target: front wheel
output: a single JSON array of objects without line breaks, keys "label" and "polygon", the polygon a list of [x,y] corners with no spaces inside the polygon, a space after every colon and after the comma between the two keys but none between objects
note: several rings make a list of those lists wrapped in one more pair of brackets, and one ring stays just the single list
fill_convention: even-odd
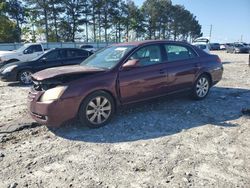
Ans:
[{"label": "front wheel", "polygon": [[199,77],[195,83],[193,88],[192,95],[196,100],[201,100],[205,98],[208,94],[210,89],[210,80],[208,76],[204,74]]},{"label": "front wheel", "polygon": [[31,78],[32,72],[28,70],[23,70],[25,71],[21,71],[18,75],[18,79],[22,84],[27,85],[31,84],[32,83],[32,79]]},{"label": "front wheel", "polygon": [[80,123],[87,126],[91,128],[98,128],[103,126],[108,123],[111,119],[114,113],[114,109],[115,107],[113,98],[108,93],[101,91],[99,91],[89,95],[82,103],[80,107],[78,115]]}]

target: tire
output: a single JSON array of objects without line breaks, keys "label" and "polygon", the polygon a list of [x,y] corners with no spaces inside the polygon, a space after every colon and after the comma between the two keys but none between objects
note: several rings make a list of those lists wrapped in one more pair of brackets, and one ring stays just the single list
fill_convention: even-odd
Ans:
[{"label": "tire", "polygon": [[201,100],[205,98],[206,98],[206,97],[209,93],[211,85],[211,83],[210,79],[206,74],[202,74],[196,81],[193,87],[192,93],[192,97],[197,100]]},{"label": "tire", "polygon": [[102,91],[98,91],[91,94],[84,99],[80,107],[78,114],[78,118],[81,124],[90,128],[97,128],[101,127],[105,125],[111,120],[115,110],[115,104],[112,96],[106,92]]},{"label": "tire", "polygon": [[30,85],[32,83],[32,79],[31,78],[32,72],[29,70],[24,70],[20,72],[19,71],[18,77],[18,79],[22,84],[26,85]]}]

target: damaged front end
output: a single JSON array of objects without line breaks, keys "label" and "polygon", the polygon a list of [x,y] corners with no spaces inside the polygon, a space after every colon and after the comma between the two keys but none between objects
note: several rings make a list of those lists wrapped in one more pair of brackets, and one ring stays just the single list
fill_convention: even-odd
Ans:
[{"label": "damaged front end", "polygon": [[36,91],[45,91],[49,89],[51,89],[58,86],[64,85],[69,82],[75,80],[82,78],[85,76],[89,75],[87,74],[79,74],[75,75],[62,75],[54,78],[50,78],[42,80],[36,80],[36,79],[32,77],[33,85],[33,89]]},{"label": "damaged front end", "polygon": [[[31,115],[37,122],[51,126],[58,126],[62,123],[68,119],[74,118],[74,117],[77,112],[77,110],[74,98],[62,98],[68,87],[68,82],[81,78],[87,75],[85,74],[79,74],[77,75],[62,75],[54,78],[50,78],[42,80],[37,80],[33,77],[33,86],[30,91],[28,96],[30,113]],[[63,119],[58,117],[63,114]],[[71,110],[65,111],[66,108]]]}]

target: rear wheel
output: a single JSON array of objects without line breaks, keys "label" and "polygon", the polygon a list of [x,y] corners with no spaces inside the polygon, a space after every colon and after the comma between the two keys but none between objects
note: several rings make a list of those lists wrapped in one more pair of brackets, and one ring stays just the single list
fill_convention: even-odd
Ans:
[{"label": "rear wheel", "polygon": [[28,85],[32,83],[32,79],[31,78],[32,72],[28,70],[23,70],[25,71],[21,71],[18,75],[18,80],[23,84]]},{"label": "rear wheel", "polygon": [[193,86],[192,96],[195,98],[193,99],[201,100],[205,98],[208,94],[211,86],[210,85],[210,80],[208,76],[204,74],[200,76],[195,83],[194,88]]},{"label": "rear wheel", "polygon": [[108,93],[101,91],[99,91],[89,95],[82,103],[78,114],[79,120],[82,125],[85,125],[91,128],[98,128],[103,126],[108,123],[111,119],[114,113],[114,109],[115,107],[113,98]]}]

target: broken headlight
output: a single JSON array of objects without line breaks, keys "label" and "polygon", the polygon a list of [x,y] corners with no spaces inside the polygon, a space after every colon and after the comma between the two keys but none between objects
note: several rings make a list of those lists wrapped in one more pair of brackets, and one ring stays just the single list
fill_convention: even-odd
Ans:
[{"label": "broken headlight", "polygon": [[57,86],[57,87],[50,89],[46,90],[42,96],[41,95],[40,102],[46,102],[55,100],[59,99],[67,88],[66,86]]}]

